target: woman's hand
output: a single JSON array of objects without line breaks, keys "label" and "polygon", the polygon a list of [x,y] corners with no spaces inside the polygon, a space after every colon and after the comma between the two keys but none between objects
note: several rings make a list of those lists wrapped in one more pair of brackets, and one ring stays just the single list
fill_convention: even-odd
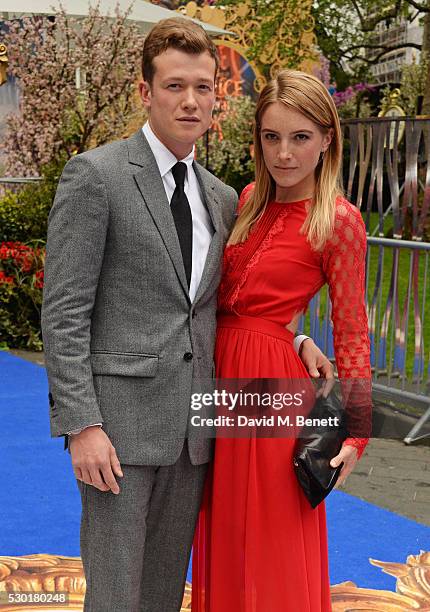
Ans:
[{"label": "woman's hand", "polygon": [[343,445],[338,455],[333,458],[330,462],[331,467],[337,467],[343,462],[344,464],[341,471],[335,487],[336,488],[343,484],[356,465],[358,458],[358,451],[354,446],[350,445]]},{"label": "woman's hand", "polygon": [[316,397],[322,395],[326,397],[329,395],[335,383],[333,366],[323,352],[319,349],[311,338],[307,338],[302,343],[299,352],[299,356],[309,373],[310,377],[315,379],[320,378],[322,382],[317,391]]}]

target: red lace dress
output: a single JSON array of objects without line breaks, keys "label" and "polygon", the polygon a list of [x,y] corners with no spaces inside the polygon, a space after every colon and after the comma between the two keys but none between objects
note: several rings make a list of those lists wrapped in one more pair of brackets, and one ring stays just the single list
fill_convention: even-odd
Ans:
[{"label": "red lace dress", "polygon": [[[313,511],[297,482],[292,461],[295,439],[250,437],[246,438],[217,438],[212,470],[209,476],[194,543],[192,612],[327,612],[331,611],[328,566],[326,524],[324,502]],[[263,216],[244,243],[227,247],[224,256],[223,280],[220,287],[217,337],[215,359],[218,378],[305,378],[309,375],[292,347],[293,335],[285,329],[296,313],[304,311],[312,298],[326,282],[330,291],[336,360],[339,377],[370,380],[369,342],[364,296],[366,233],[359,211],[346,200],[340,198],[336,203],[335,233],[322,252],[314,252],[300,230],[306,217],[309,201],[286,203],[270,202]],[[367,440],[354,438],[345,442],[356,446],[361,455]],[[243,249],[248,249],[245,266],[236,266],[237,258],[244,254]],[[369,396],[361,408],[370,412]],[[240,199],[243,203],[251,186],[247,186]],[[258,241],[258,232],[265,232],[264,238]]]}]

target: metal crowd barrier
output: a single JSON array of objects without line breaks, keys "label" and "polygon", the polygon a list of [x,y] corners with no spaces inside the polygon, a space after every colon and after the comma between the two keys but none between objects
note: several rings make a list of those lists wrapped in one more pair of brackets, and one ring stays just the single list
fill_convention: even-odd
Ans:
[{"label": "metal crowd barrier", "polygon": [[43,180],[43,178],[41,177],[1,177],[0,180],[0,184],[25,184],[39,182]]},{"label": "metal crowd barrier", "polygon": [[[373,386],[375,394],[394,399],[397,403],[424,407],[424,412],[406,437],[405,442],[410,443],[428,435],[422,431],[430,420],[430,243],[372,237],[368,237],[368,248],[366,270],[366,296],[369,324]],[[331,306],[327,290],[322,290],[311,302],[308,315],[302,322],[316,343],[330,359],[334,360],[334,351],[331,318]],[[401,278],[400,270],[407,271],[406,280]]]},{"label": "metal crowd barrier", "polygon": [[[394,400],[397,404],[415,408],[420,417],[405,439],[408,444],[430,434],[426,426],[430,421],[430,272],[429,268],[430,234],[430,118],[385,118],[355,119],[342,122],[344,137],[344,186],[347,197],[361,209],[368,233],[368,247],[366,277],[366,291],[371,347],[371,358],[374,392]],[[330,319],[330,304],[327,292],[323,291],[311,302],[308,315],[302,322],[320,347],[330,358],[334,358],[332,329]]]}]

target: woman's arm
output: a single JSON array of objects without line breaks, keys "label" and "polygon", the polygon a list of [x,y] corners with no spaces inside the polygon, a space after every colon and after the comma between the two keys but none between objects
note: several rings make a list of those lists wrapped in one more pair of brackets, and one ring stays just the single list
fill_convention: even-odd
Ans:
[{"label": "woman's arm", "polygon": [[323,253],[323,268],[327,280],[332,307],[332,314],[335,356],[337,368],[347,415],[347,426],[349,435],[343,446],[351,446],[357,449],[358,459],[363,452],[371,432],[372,399],[371,390],[370,346],[368,332],[368,325],[365,301],[365,263],[367,244],[365,227],[358,209],[345,200],[340,199],[337,203],[335,225],[333,238],[327,243]]}]

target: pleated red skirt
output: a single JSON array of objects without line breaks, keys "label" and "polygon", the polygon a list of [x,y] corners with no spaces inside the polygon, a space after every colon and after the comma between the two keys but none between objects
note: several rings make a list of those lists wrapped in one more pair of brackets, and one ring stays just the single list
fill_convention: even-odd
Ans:
[{"label": "pleated red skirt", "polygon": [[[196,533],[193,554],[193,583],[192,612],[331,612],[325,512],[324,504],[312,509],[296,480],[292,462],[295,439],[283,437],[273,438],[250,437],[246,438],[219,438],[216,442],[215,457],[208,479]],[[278,324],[255,317],[223,315],[219,317],[215,359],[218,378],[308,378],[308,374],[293,348],[293,335]]]}]

